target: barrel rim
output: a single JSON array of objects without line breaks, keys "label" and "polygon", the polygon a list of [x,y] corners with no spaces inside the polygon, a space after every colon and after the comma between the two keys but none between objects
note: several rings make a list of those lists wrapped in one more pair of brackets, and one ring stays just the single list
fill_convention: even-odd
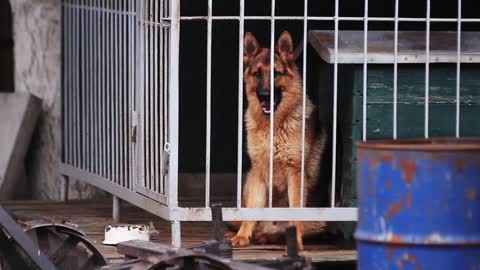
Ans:
[{"label": "barrel rim", "polygon": [[364,149],[390,150],[405,151],[480,151],[480,137],[459,138],[449,137],[443,137],[439,138],[430,138],[426,139],[422,138],[408,139],[384,139],[364,141],[356,143],[358,149]]}]

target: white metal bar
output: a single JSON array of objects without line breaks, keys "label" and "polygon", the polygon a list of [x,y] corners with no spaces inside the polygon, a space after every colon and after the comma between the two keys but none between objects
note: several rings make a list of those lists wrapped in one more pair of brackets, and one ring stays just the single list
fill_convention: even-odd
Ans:
[{"label": "white metal bar", "polygon": [[367,138],[367,96],[368,92],[367,94],[368,87],[367,89],[368,73],[368,60],[367,62],[368,56],[368,19],[367,21],[368,15],[368,8],[369,3],[368,0],[365,0],[364,5],[364,18],[365,16],[364,25],[364,48],[363,77],[363,101],[362,112],[363,110],[362,118],[363,116],[362,123],[362,139],[364,142]]},{"label": "white metal bar", "polygon": [[144,0],[136,1],[137,13],[137,18],[135,18],[135,24],[137,28],[136,39],[136,49],[137,47],[135,64],[137,67],[136,72],[135,93],[134,93],[136,108],[137,142],[135,152],[136,157],[135,160],[135,172],[133,173],[136,177],[135,186],[141,186],[146,187],[146,177],[145,154],[146,156],[145,145],[144,125],[145,119],[144,101],[145,91],[145,77],[144,73],[145,65],[145,36],[144,13]]},{"label": "white metal bar", "polygon": [[92,139],[92,125],[93,127],[92,118],[92,109],[93,111],[92,100],[93,91],[92,88],[93,77],[92,62],[92,11],[91,7],[92,3],[92,0],[88,0],[87,5],[89,6],[86,10],[86,19],[87,23],[86,28],[86,38],[84,41],[87,50],[86,55],[86,73],[87,77],[85,82],[86,86],[86,97],[87,109],[83,112],[87,120],[85,133],[87,144],[86,169],[90,172],[92,172],[92,158],[93,154]]},{"label": "white metal bar", "polygon": [[398,89],[398,29],[399,23],[398,19],[399,11],[399,1],[401,0],[395,0],[395,10],[394,33],[394,67],[393,90],[393,139],[397,139],[397,109]]},{"label": "white metal bar", "polygon": [[181,225],[179,221],[172,221],[171,224],[171,229],[172,243],[172,247],[176,249],[180,248],[181,246]]},{"label": "white metal bar", "polygon": [[115,159],[116,173],[117,183],[121,186],[123,186],[123,181],[121,171],[121,167],[122,141],[121,113],[122,95],[122,84],[123,78],[121,73],[122,69],[122,60],[121,53],[122,47],[121,34],[121,15],[120,13],[122,0],[117,0],[115,9],[118,12],[114,14],[115,20],[115,33],[116,35],[114,44],[116,49],[115,56],[116,63],[115,67],[116,77],[116,87],[114,93],[116,101],[114,114],[116,126],[115,131],[115,135],[117,139],[116,148],[117,151]]},{"label": "white metal bar", "polygon": [[426,25],[426,51],[425,74],[425,113],[424,117],[425,125],[425,132],[424,134],[425,138],[429,138],[429,70],[430,62],[429,64],[430,58],[430,21],[431,1],[427,0],[427,4]]},{"label": "white metal bar", "polygon": [[146,197],[156,201],[164,205],[167,205],[167,197],[164,195],[157,192],[151,190],[143,186],[139,185],[135,187],[135,191],[141,194]]},{"label": "white metal bar", "polygon": [[268,205],[271,209],[272,205],[273,195],[273,162],[274,130],[274,56],[275,38],[274,40],[275,34],[275,0],[271,0],[271,16],[270,20],[271,24],[270,49],[270,122],[269,128],[270,132],[269,137],[269,178]]},{"label": "white metal bar", "polygon": [[73,163],[75,166],[80,167],[80,160],[79,156],[81,151],[79,146],[80,144],[79,136],[80,132],[79,133],[80,122],[78,118],[79,105],[80,99],[80,87],[79,83],[80,79],[79,64],[80,64],[79,55],[80,55],[79,50],[79,27],[80,13],[78,9],[74,9],[74,29],[72,29],[74,33],[74,46],[72,47],[74,51],[74,68],[73,70],[75,79],[74,86],[74,90],[72,94],[73,110],[71,118],[72,123],[73,127],[73,140],[72,153],[74,158]]},{"label": "white metal bar", "polygon": [[123,67],[124,63],[123,50],[123,32],[122,22],[123,14],[119,12],[123,11],[123,0],[118,1],[118,9],[119,13],[116,15],[117,19],[117,27],[118,31],[117,42],[118,50],[117,54],[118,62],[118,88],[116,92],[118,96],[118,105],[116,114],[117,116],[118,149],[117,168],[119,183],[122,186],[124,186],[124,182],[122,161],[124,157],[123,155],[124,143],[123,136],[124,138],[123,117],[123,102],[124,97],[123,93],[124,89],[124,80]]},{"label": "white metal bar", "polygon": [[168,91],[169,99],[169,115],[168,122],[169,126],[168,131],[170,161],[169,164],[168,187],[168,201],[169,207],[175,208],[178,204],[178,123],[179,119],[178,115],[179,97],[178,72],[179,74],[179,49],[180,27],[180,5],[179,1],[173,1],[170,2],[169,9],[170,7],[169,14],[172,19],[170,27],[170,42],[169,47],[170,51],[169,58],[169,93]]},{"label": "white metal bar", "polygon": [[[164,129],[165,137],[169,139],[169,128],[170,126],[168,124],[170,120],[169,115],[169,80],[170,82],[169,69],[170,63],[167,61],[165,61],[164,75],[166,87],[165,89],[165,93],[164,106],[165,106],[164,117],[166,119],[165,130]],[[164,55],[165,59],[167,59],[170,53],[169,49],[171,45],[170,43],[166,42],[164,44]],[[169,13],[170,9],[169,2],[168,0],[164,0],[164,4],[165,17],[170,17]],[[165,32],[165,39],[163,40],[169,40],[170,38],[170,33],[171,32],[167,31],[171,29],[166,28],[164,34]],[[165,140],[167,144],[167,139]]]},{"label": "white metal bar", "polygon": [[306,98],[307,100],[306,91],[306,85],[307,77],[306,79],[307,73],[306,74],[307,66],[307,41],[308,19],[307,21],[308,13],[308,0],[304,0],[304,9],[303,32],[303,60],[302,58],[303,66],[302,73],[303,77],[302,90],[302,123],[301,146],[301,167],[300,198],[300,207],[304,207],[305,202],[304,201],[304,194],[305,172],[305,136],[306,122],[305,124],[306,118]]},{"label": "white metal bar", "polygon": [[[121,16],[122,26],[122,62],[123,62],[122,66],[123,70],[121,82],[122,82],[122,110],[120,115],[122,116],[121,120],[122,124],[122,141],[121,145],[122,149],[122,157],[120,160],[122,171],[122,179],[124,187],[128,187],[128,175],[129,157],[128,153],[129,143],[129,133],[130,129],[129,120],[130,111],[128,109],[128,86],[127,84],[130,79],[127,66],[128,64],[128,55],[127,24],[127,16],[128,16],[126,12],[122,12],[120,16]],[[122,0],[122,11],[128,11],[128,5],[127,0]]]},{"label": "white metal bar", "polygon": [[[107,13],[106,40],[105,54],[106,56],[106,66],[105,66],[107,86],[106,87],[105,99],[107,105],[105,118],[106,122],[106,128],[107,148],[106,152],[107,168],[107,176],[111,181],[115,183],[114,179],[112,177],[112,167],[113,161],[112,152],[113,148],[112,123],[112,101],[113,75],[112,73],[114,65],[112,61],[112,19],[113,13]],[[111,2],[106,1],[106,7],[109,11],[112,9]]]},{"label": "white metal bar", "polygon": [[[116,56],[116,46],[117,48],[116,38],[117,33],[116,26],[116,13],[111,13],[110,18],[110,45],[108,46],[110,53],[111,60],[110,58],[111,85],[109,95],[110,101],[111,99],[110,113],[109,117],[111,122],[111,127],[110,131],[111,141],[110,140],[111,148],[111,159],[110,157],[111,179],[118,185],[118,180],[116,167],[117,145],[116,128],[117,130],[116,121],[116,115],[115,115],[117,100],[115,99],[119,96],[116,93],[118,86],[117,65],[118,67]],[[110,10],[116,10],[115,1],[110,3]]]},{"label": "white metal bar", "polygon": [[94,28],[94,41],[93,58],[95,62],[94,67],[94,77],[95,79],[94,86],[95,97],[94,101],[95,105],[95,111],[93,115],[93,118],[95,122],[95,130],[94,145],[95,152],[94,171],[96,174],[100,174],[101,150],[100,143],[102,138],[100,132],[101,125],[100,124],[100,111],[103,105],[100,101],[100,84],[102,79],[100,75],[100,25],[101,27],[100,17],[101,13],[99,9],[100,5],[100,1],[96,1],[94,9],[94,21],[95,19]]},{"label": "white metal bar", "polygon": [[336,160],[337,128],[337,109],[338,87],[338,42],[339,22],[338,18],[339,10],[339,0],[335,0],[335,16],[334,25],[335,29],[334,38],[334,87],[333,92],[334,90],[333,103],[333,114],[332,147],[332,172],[331,195],[331,207],[333,208],[335,207],[336,173]]},{"label": "white metal bar", "polygon": [[[155,24],[154,29],[153,38],[154,36],[153,45],[153,63],[154,67],[153,76],[154,80],[153,97],[153,106],[154,144],[154,173],[153,190],[158,193],[159,189],[159,184],[160,178],[159,167],[161,152],[159,148],[159,120],[158,116],[159,106],[158,102],[159,98],[158,75],[159,75],[158,66],[159,65],[158,58],[158,30],[159,26]],[[154,8],[152,8],[153,14],[152,18],[154,22],[158,22],[158,7],[159,1],[154,1]]]},{"label": "white metal bar", "polygon": [[[313,21],[334,21],[336,17],[328,16],[308,16],[306,20]],[[293,21],[303,21],[305,16],[275,16],[276,20]],[[370,17],[366,19],[369,20],[367,21],[390,22],[394,22],[396,17]],[[398,16],[398,21],[403,22],[426,22],[426,18],[399,17]],[[338,19],[340,21],[358,21],[360,22],[365,20],[365,17],[359,17],[339,16]],[[208,16],[181,16],[181,20],[189,21],[190,20],[208,20]],[[240,20],[240,16],[212,16],[212,20]],[[246,20],[271,20],[271,16],[244,16],[243,19]],[[457,22],[457,18],[430,18],[430,22]],[[462,18],[462,22],[480,22],[480,18]],[[170,18],[165,18],[165,20],[170,20]]]},{"label": "white metal bar", "polygon": [[71,20],[72,16],[70,16],[71,9],[64,4],[67,2],[62,2],[62,12],[63,16],[62,25],[63,23],[62,32],[62,40],[63,60],[65,64],[65,68],[63,69],[62,96],[63,107],[62,110],[62,150],[64,154],[62,162],[66,163],[71,164],[70,154],[71,154],[70,148],[72,144],[70,140],[71,132],[70,122],[69,120],[71,107],[70,104],[70,97],[71,91],[70,87],[72,79],[71,78],[71,67],[73,66],[71,62],[71,48],[73,47],[71,43],[71,36],[69,35],[73,33],[70,28],[72,27]]},{"label": "white metal bar", "polygon": [[118,223],[120,220],[120,199],[118,197],[114,196],[113,195],[112,206],[112,217],[114,221]]},{"label": "white metal bar", "polygon": [[135,21],[135,17],[134,13],[135,11],[134,0],[128,0],[128,30],[129,34],[128,36],[129,40],[128,51],[128,72],[129,76],[128,97],[128,119],[129,117],[128,132],[129,136],[127,139],[129,147],[128,148],[128,157],[129,155],[128,163],[128,178],[129,188],[133,190],[134,180],[133,167],[135,166],[134,159],[134,146],[132,140],[134,130],[133,129],[133,117],[132,115],[134,110],[133,101],[133,94],[135,87],[134,82],[135,84],[136,75],[134,67],[134,55],[135,51],[134,44],[136,36],[134,31],[135,27],[134,23]]},{"label": "white metal bar", "polygon": [[[166,145],[168,144],[169,132],[169,100],[169,66],[168,56],[169,54],[169,45],[168,41],[170,37],[169,34],[168,29],[162,29],[164,35],[162,44],[163,48],[163,90],[164,100],[163,107],[164,105],[163,112],[163,123],[162,123],[164,130],[163,129],[164,134],[164,138],[163,142],[164,150]],[[163,0],[163,16],[168,17],[168,12],[169,8],[167,0]],[[168,178],[164,177],[162,183],[164,186],[162,194],[165,194],[165,184]]]},{"label": "white metal bar", "polygon": [[123,200],[127,201],[160,217],[164,219],[169,219],[170,214],[170,210],[163,205],[157,202],[142,195],[131,191],[110,181],[110,179],[94,174],[85,171],[73,166],[67,165],[62,163],[59,168],[60,174],[69,176],[74,179],[81,179],[86,182],[110,193]]},{"label": "white metal bar", "polygon": [[99,170],[99,138],[100,140],[99,131],[99,108],[103,105],[99,101],[99,89],[98,84],[99,80],[98,71],[98,31],[99,23],[98,18],[99,12],[97,6],[99,1],[93,1],[92,6],[92,27],[91,31],[92,35],[92,70],[93,75],[92,100],[93,108],[92,112],[93,134],[93,155],[92,153],[93,164],[92,168],[93,172],[97,174]]},{"label": "white metal bar", "polygon": [[81,81],[81,90],[82,94],[81,99],[81,106],[82,108],[80,112],[84,115],[81,116],[81,121],[82,129],[78,136],[81,136],[82,144],[82,149],[81,168],[86,169],[86,158],[87,154],[86,147],[86,123],[85,116],[84,112],[87,110],[86,105],[86,96],[85,98],[86,90],[85,83],[87,78],[85,74],[86,73],[85,64],[85,58],[86,54],[85,43],[86,38],[85,37],[86,30],[85,27],[86,23],[85,21],[86,17],[85,14],[85,10],[81,10],[81,18],[80,31],[82,34],[83,43],[79,38],[79,42],[82,49],[81,56],[81,72],[82,76]]},{"label": "white metal bar", "polygon": [[243,79],[243,61],[244,25],[244,21],[243,19],[245,11],[245,0],[240,0],[240,9],[239,32],[239,46],[238,73],[238,109],[237,148],[237,207],[240,208],[241,207],[242,193],[242,175],[243,143]]},{"label": "white metal bar", "polygon": [[107,157],[107,144],[108,144],[106,135],[107,125],[105,109],[106,109],[106,103],[107,81],[108,81],[106,69],[106,29],[107,21],[105,9],[105,0],[101,0],[101,26],[102,30],[101,39],[101,47],[100,66],[101,72],[100,72],[102,80],[100,91],[101,95],[100,100],[101,104],[104,104],[101,107],[100,123],[101,127],[101,134],[100,132],[101,140],[101,168],[100,173],[103,177],[107,175],[106,161]]},{"label": "white metal bar", "polygon": [[[358,208],[346,208],[342,207],[332,208],[328,207],[324,208],[313,208],[309,207],[299,208],[243,208],[235,208],[223,208],[222,211],[223,219],[226,221],[256,221],[260,220],[265,221],[356,221],[358,218]],[[204,208],[171,208],[170,219],[181,221],[211,221],[211,213],[210,209]]]},{"label": "white metal bar", "polygon": [[[153,34],[154,30],[153,25],[149,25],[148,30],[148,62],[149,66],[147,72],[148,76],[147,78],[149,87],[147,97],[148,97],[147,108],[149,117],[145,125],[148,126],[148,141],[147,141],[149,157],[147,162],[149,163],[148,184],[148,189],[153,189],[154,175],[154,162],[152,162],[154,158],[154,148],[152,145],[154,131],[153,128],[153,122],[152,99],[154,88],[152,76],[153,74],[153,43]],[[150,0],[147,10],[148,21],[152,21],[152,14],[153,0]]]},{"label": "white metal bar", "polygon": [[[121,72],[120,74],[121,66],[121,43],[120,34],[121,30],[120,25],[120,16],[117,12],[114,16],[114,34],[115,32],[114,40],[115,78],[115,87],[113,92],[115,103],[114,115],[115,123],[114,133],[115,135],[115,157],[114,161],[115,167],[115,176],[117,184],[121,185],[122,183],[120,168],[121,142],[121,125],[120,116],[121,112],[120,108],[121,100]],[[120,1],[115,1],[114,10],[118,11],[121,7],[120,5]]]},{"label": "white metal bar", "polygon": [[[165,108],[164,102],[166,101],[165,92],[165,80],[164,78],[165,74],[165,70],[164,66],[165,62],[164,51],[164,30],[161,25],[156,28],[160,28],[159,47],[159,51],[160,63],[159,61],[160,69],[159,75],[160,77],[160,88],[159,86],[160,104],[160,147],[159,151],[160,155],[160,178],[157,180],[160,181],[159,191],[161,194],[165,194],[164,181],[165,181],[163,173],[165,169],[164,166],[164,160],[165,158],[163,148],[165,144],[165,134],[164,130],[165,118],[164,120],[165,114],[164,112]],[[160,23],[163,19],[164,13],[164,0],[160,0],[160,10],[159,19]]]},{"label": "white metal bar", "polygon": [[457,31],[457,52],[456,81],[456,110],[455,135],[458,139],[460,136],[460,87],[461,71],[460,73],[461,67],[461,33],[462,11],[461,13],[462,5],[462,0],[458,0],[458,8]]},{"label": "white metal bar", "polygon": [[212,0],[208,0],[208,9],[207,32],[207,65],[206,100],[206,148],[205,183],[205,206],[206,208],[210,207],[210,173],[211,151],[211,71],[212,43]]},{"label": "white metal bar", "polygon": [[72,42],[74,33],[72,20],[74,18],[72,9],[65,4],[65,1],[63,4],[64,15],[63,36],[63,49],[65,65],[63,84],[63,122],[63,136],[64,140],[62,143],[63,150],[65,154],[65,162],[72,165],[72,155],[73,153],[72,148],[73,144],[72,139],[72,125],[73,121],[71,119],[73,106],[72,105],[72,89],[73,75],[72,52],[74,47]]}]

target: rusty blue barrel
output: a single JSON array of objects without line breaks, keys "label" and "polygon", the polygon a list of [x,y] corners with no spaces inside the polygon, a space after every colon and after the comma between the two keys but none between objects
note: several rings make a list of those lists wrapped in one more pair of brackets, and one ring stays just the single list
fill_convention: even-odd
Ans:
[{"label": "rusty blue barrel", "polygon": [[358,270],[412,269],[419,270],[423,269],[450,270],[480,270],[480,138],[464,139],[375,140],[357,144],[357,174],[359,218],[355,234],[358,252]]}]

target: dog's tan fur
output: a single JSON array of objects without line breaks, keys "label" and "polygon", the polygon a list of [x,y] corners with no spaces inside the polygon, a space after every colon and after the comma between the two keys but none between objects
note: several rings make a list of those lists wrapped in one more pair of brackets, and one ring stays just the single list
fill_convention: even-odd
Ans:
[{"label": "dog's tan fur", "polygon": [[[273,207],[300,207],[301,165],[302,113],[302,80],[294,60],[292,39],[288,32],[283,32],[276,44],[275,53],[275,85],[281,92],[282,98],[274,113],[273,186]],[[268,205],[270,116],[264,113],[256,94],[258,84],[269,85],[270,77],[270,49],[262,48],[252,34],[246,33],[244,41],[244,77],[248,107],[246,114],[246,122],[248,150],[252,165],[251,169],[248,173],[243,192],[243,201],[245,207],[264,207]],[[324,150],[325,140],[325,132],[315,133],[316,118],[314,105],[307,96],[305,112],[305,168],[304,203],[308,203],[308,195],[317,184],[319,173],[321,157]],[[234,246],[248,246],[255,230],[255,238],[262,239],[274,238],[285,231],[286,223],[261,222],[256,228],[257,222],[242,222],[238,232],[232,239]],[[314,230],[318,231],[324,228],[324,222],[310,222],[304,227],[303,222],[288,222],[289,225],[295,225],[297,229],[297,240],[299,248],[303,249],[303,235]],[[260,70],[265,75],[261,78],[251,75]]]}]

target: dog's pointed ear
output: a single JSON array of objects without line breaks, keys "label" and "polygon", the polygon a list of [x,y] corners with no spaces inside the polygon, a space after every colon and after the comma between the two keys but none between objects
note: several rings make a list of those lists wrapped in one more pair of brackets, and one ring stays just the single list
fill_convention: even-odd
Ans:
[{"label": "dog's pointed ear", "polygon": [[244,53],[243,60],[245,65],[248,65],[253,59],[260,51],[260,45],[254,36],[254,35],[249,32],[248,31],[245,35],[244,40]]},{"label": "dog's pointed ear", "polygon": [[288,31],[284,31],[280,36],[277,42],[276,46],[276,50],[278,54],[279,54],[283,61],[288,62],[292,61],[294,59],[293,48],[293,44],[291,36],[289,32]]}]

